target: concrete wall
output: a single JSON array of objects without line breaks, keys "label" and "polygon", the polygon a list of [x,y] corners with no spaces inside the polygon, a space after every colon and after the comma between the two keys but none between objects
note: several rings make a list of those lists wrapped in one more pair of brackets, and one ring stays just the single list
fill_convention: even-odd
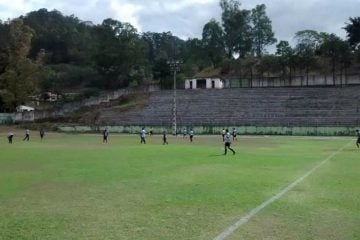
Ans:
[{"label": "concrete wall", "polygon": [[17,123],[20,122],[33,122],[35,119],[35,111],[26,111],[22,112],[18,112],[14,113],[14,116],[13,121]]},{"label": "concrete wall", "polygon": [[[193,129],[195,135],[208,134],[220,135],[223,128],[231,130],[234,127],[235,127],[240,135],[283,135],[306,136],[354,136],[356,127],[272,127],[252,126],[195,126],[191,127],[187,126],[178,126],[178,134],[181,135],[184,128]],[[61,126],[57,129],[62,132],[77,133],[88,133],[99,132],[107,127],[110,133],[121,133],[138,134],[143,126]],[[165,130],[168,134],[172,133],[172,126],[153,126],[154,132],[156,134],[161,134]],[[150,127],[145,126],[148,133]]]},{"label": "concrete wall", "polygon": [[214,80],[214,88],[217,89],[221,89],[225,87],[224,82],[219,78],[203,78],[201,79],[189,79],[185,80],[185,89],[191,89],[191,81],[192,83],[192,89],[197,89],[198,83],[197,85],[197,80],[201,80],[205,79],[206,81],[206,87],[207,89],[211,89],[212,87],[212,83]]},{"label": "concrete wall", "polygon": [[13,122],[14,114],[12,113],[0,113],[0,124],[8,124]]}]

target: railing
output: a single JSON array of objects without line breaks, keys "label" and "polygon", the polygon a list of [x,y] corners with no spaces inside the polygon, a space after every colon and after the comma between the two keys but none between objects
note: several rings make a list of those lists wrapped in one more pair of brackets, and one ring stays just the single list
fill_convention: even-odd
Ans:
[{"label": "railing", "polygon": [[346,74],[326,75],[297,75],[289,77],[256,76],[252,76],[233,77],[225,78],[226,84],[226,88],[252,88],[281,87],[297,87],[330,86],[339,86],[356,85],[360,85],[360,73],[354,73],[352,74]]}]

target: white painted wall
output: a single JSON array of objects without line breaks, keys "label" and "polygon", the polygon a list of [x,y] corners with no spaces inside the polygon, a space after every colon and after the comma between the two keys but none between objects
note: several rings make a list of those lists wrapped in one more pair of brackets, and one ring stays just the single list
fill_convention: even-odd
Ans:
[{"label": "white painted wall", "polygon": [[[205,78],[206,82],[206,87],[207,89],[211,89],[212,87],[212,83],[214,80],[215,86],[213,86],[217,89],[221,89],[224,88],[224,81],[223,81],[219,78]],[[197,89],[197,80],[200,80],[200,78],[198,79],[186,79],[185,82],[185,89],[190,89],[191,83],[192,81],[192,89]],[[203,77],[201,80],[204,79]]]}]

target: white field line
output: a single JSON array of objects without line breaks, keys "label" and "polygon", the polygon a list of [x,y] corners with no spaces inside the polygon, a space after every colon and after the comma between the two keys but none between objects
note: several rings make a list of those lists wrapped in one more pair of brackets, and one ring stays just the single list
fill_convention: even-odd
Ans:
[{"label": "white field line", "polygon": [[279,192],[275,195],[266,201],[254,208],[244,216],[242,217],[236,222],[230,226],[220,234],[216,237],[215,236],[214,240],[224,240],[232,234],[233,232],[246,223],[260,211],[281,197],[286,193],[292,189],[298,184],[304,180],[307,177],[319,168],[326,163],[336,155],[345,149],[352,141],[346,144],[335,152],[331,154],[306,173],[297,179]]}]

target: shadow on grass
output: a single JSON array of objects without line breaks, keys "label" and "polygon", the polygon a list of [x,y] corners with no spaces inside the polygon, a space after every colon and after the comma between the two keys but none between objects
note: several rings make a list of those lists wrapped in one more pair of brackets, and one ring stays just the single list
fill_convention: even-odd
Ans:
[{"label": "shadow on grass", "polygon": [[[209,157],[216,157],[227,156],[226,154],[225,156],[222,152],[222,154],[213,154],[207,156]],[[228,156],[229,155],[230,155],[229,153]],[[231,154],[231,155],[232,155],[233,154]]]}]

